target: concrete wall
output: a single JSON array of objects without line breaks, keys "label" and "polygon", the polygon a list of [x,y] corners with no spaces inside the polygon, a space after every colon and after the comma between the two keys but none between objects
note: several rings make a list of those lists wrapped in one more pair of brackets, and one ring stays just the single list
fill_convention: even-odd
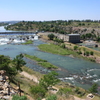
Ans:
[{"label": "concrete wall", "polygon": [[69,35],[69,42],[75,43],[79,43],[80,41],[80,35]]},{"label": "concrete wall", "polygon": [[59,39],[63,39],[65,41],[75,43],[79,43],[80,41],[80,35],[78,34],[70,34],[66,35],[60,34],[57,36]]}]

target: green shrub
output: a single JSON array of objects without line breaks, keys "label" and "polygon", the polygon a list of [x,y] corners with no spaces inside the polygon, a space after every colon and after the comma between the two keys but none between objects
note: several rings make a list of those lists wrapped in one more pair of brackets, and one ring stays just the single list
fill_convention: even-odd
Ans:
[{"label": "green shrub", "polygon": [[70,88],[60,88],[58,94],[63,95],[64,94],[68,94],[66,93],[70,94],[72,91],[72,89]]},{"label": "green shrub", "polygon": [[96,62],[95,59],[91,58],[88,59],[91,60],[89,61]]},{"label": "green shrub", "polygon": [[78,48],[78,46],[74,46],[74,50],[77,50]]},{"label": "green shrub", "polygon": [[55,95],[50,95],[45,99],[48,100],[57,100],[57,96]]},{"label": "green shrub", "polygon": [[64,43],[62,44],[61,45],[62,48],[66,48],[65,44]]},{"label": "green shrub", "polygon": [[76,94],[79,90],[79,87],[78,86],[75,90]]},{"label": "green shrub", "polygon": [[88,90],[92,93],[97,93],[98,91],[97,92],[98,86],[98,84],[94,83],[90,89]]},{"label": "green shrub", "polygon": [[89,52],[87,50],[86,52],[86,56],[89,56]]},{"label": "green shrub", "polygon": [[30,88],[30,92],[33,94],[34,98],[38,99],[36,98],[40,97],[43,98],[44,97],[46,92],[45,88],[44,88],[39,85],[35,86],[33,86]]},{"label": "green shrub", "polygon": [[53,40],[55,36],[54,34],[49,34],[48,37],[50,40]]},{"label": "green shrub", "polygon": [[90,55],[93,55],[95,53],[92,51],[91,50]]},{"label": "green shrub", "polygon": [[80,51],[76,52],[79,54],[82,54],[82,52]]}]

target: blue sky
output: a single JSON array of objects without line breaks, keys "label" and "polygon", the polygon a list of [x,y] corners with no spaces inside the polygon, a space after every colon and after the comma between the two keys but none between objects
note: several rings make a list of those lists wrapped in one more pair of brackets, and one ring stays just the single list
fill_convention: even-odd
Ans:
[{"label": "blue sky", "polygon": [[0,0],[0,21],[4,21],[19,20],[34,21],[38,21],[55,20],[71,20],[69,19],[78,20],[83,20],[87,19],[96,20],[100,20],[100,0]]}]

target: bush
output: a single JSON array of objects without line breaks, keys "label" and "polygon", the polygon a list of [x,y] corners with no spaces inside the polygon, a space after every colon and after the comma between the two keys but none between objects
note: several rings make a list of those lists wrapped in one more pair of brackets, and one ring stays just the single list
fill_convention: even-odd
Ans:
[{"label": "bush", "polygon": [[66,48],[65,44],[61,44],[62,49],[63,48]]},{"label": "bush", "polygon": [[78,86],[75,90],[76,93],[80,90]]},{"label": "bush", "polygon": [[63,94],[67,94],[68,93],[69,95],[72,91],[72,89],[68,88],[60,88],[58,94],[63,95]]},{"label": "bush", "polygon": [[48,100],[57,100],[57,96],[55,95],[50,95],[45,99]]},{"label": "bush", "polygon": [[83,53],[80,51],[76,53],[81,54]]},{"label": "bush", "polygon": [[50,40],[53,40],[55,36],[54,34],[49,34],[48,37]]},{"label": "bush", "polygon": [[89,56],[89,52],[87,50],[86,52],[86,56]]},{"label": "bush", "polygon": [[39,97],[43,98],[44,97],[46,92],[45,88],[44,88],[39,85],[35,86],[33,86],[30,88],[30,92],[35,96],[33,97],[37,99]]},{"label": "bush", "polygon": [[95,53],[92,51],[91,50],[90,55],[93,55]]},{"label": "bush", "polygon": [[94,83],[90,89],[88,90],[92,93],[97,93],[98,91],[97,92],[98,86],[98,84]]},{"label": "bush", "polygon": [[78,48],[78,46],[74,46],[74,50],[77,50]]}]

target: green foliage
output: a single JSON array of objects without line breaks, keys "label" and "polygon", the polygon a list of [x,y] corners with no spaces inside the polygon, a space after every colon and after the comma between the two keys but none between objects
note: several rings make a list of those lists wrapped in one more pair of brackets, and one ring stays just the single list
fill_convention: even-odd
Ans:
[{"label": "green foliage", "polygon": [[32,44],[34,42],[32,40],[28,40],[24,43],[21,44],[27,45],[28,44]]},{"label": "green foliage", "polygon": [[48,62],[46,61],[48,60],[44,60],[39,58],[35,56],[31,56],[26,54],[24,56],[29,58],[38,62],[38,64],[45,68],[50,69],[57,69],[58,67]]},{"label": "green foliage", "polygon": [[85,52],[86,56],[89,56],[89,52],[87,51]]},{"label": "green foliage", "polygon": [[78,48],[78,46],[74,46],[74,50],[77,50]]},{"label": "green foliage", "polygon": [[23,59],[23,55],[21,54],[19,55],[17,55],[16,58],[14,58],[12,62],[13,62],[14,66],[17,70],[18,71],[22,71],[22,67],[26,64],[24,60]]},{"label": "green foliage", "polygon": [[62,48],[66,48],[65,44],[64,43],[62,44],[61,45]]},{"label": "green foliage", "polygon": [[78,86],[75,90],[76,95],[77,94],[81,97],[85,95],[85,91],[80,90],[80,88]]},{"label": "green foliage", "polygon": [[64,43],[64,40],[62,39],[54,38],[53,40],[56,42],[60,43]]},{"label": "green foliage", "polygon": [[76,52],[79,54],[82,54],[82,52],[80,51]]},{"label": "green foliage", "polygon": [[98,90],[98,84],[94,83],[90,89],[88,90],[92,93],[98,93],[97,88]]},{"label": "green foliage", "polygon": [[96,39],[99,43],[100,41],[100,37],[97,37]]},{"label": "green foliage", "polygon": [[91,60],[89,61],[96,62],[95,59],[91,58],[88,59]]},{"label": "green foliage", "polygon": [[53,40],[55,36],[54,34],[49,34],[48,36],[50,40]]},{"label": "green foliage", "polygon": [[91,50],[90,55],[94,55],[94,52],[92,51]]},{"label": "green foliage", "polygon": [[75,92],[78,92],[79,91],[79,87],[78,86],[75,90]]},{"label": "green foliage", "polygon": [[24,56],[34,60],[40,62],[47,62],[47,60],[45,60],[38,58],[38,57],[25,54],[24,55]]},{"label": "green foliage", "polygon": [[45,75],[44,76],[44,77],[40,79],[39,84],[37,86],[33,86],[30,88],[30,92],[33,94],[36,99],[43,98],[48,90],[48,86],[49,87],[56,84],[60,81],[57,77],[59,75],[55,72],[51,72]]},{"label": "green foliage", "polygon": [[46,100],[57,100],[57,96],[55,95],[48,95],[50,96],[46,97]]},{"label": "green foliage", "polygon": [[32,86],[30,89],[30,91],[36,99],[40,97],[41,98],[43,98],[44,97],[46,92],[47,92],[45,88],[39,85],[35,86]]},{"label": "green foliage", "polygon": [[15,69],[12,65],[11,67],[11,61],[9,57],[8,56],[0,55],[0,70],[5,70],[7,75],[9,76],[9,78],[17,74],[16,69],[16,67]]},{"label": "green foliage", "polygon": [[10,62],[11,62],[9,57],[2,55],[0,55],[0,70],[6,70],[6,66],[9,67]]},{"label": "green foliage", "polygon": [[58,94],[63,95],[64,94],[68,94],[72,93],[72,89],[70,88],[60,88]]},{"label": "green foliage", "polygon": [[44,89],[48,90],[48,87],[54,86],[56,84],[60,81],[57,77],[58,75],[58,73],[57,73],[53,71],[45,75],[44,76],[41,80],[40,78],[39,84],[40,86],[46,88]]},{"label": "green foliage", "polygon": [[[32,31],[34,28],[35,32],[36,30],[41,31],[47,32],[45,31],[49,32],[47,31],[52,32],[63,34],[67,34],[73,32],[79,32],[80,30],[75,30],[77,31],[73,30],[72,31],[72,27],[76,27],[80,26],[87,27],[94,27],[98,28],[100,25],[99,26],[99,21],[96,21],[92,22],[94,21],[89,22],[86,20],[81,20],[83,21],[79,20],[81,21],[77,20],[71,20],[65,21],[67,20],[63,21],[65,20],[57,20],[53,21],[41,21],[43,22],[39,21],[35,22],[37,21],[24,21],[11,25],[7,25],[7,27],[4,27],[8,30],[19,30],[23,31],[21,30],[28,31]],[[91,32],[92,33],[86,33],[89,34],[94,33],[95,32],[94,28]],[[82,33],[83,32],[85,32],[88,30],[84,29],[82,30],[81,28]],[[93,38],[93,34],[91,35]],[[87,36],[91,37],[89,35]]]},{"label": "green foliage", "polygon": [[39,62],[38,64],[48,69],[57,69],[58,67],[54,65],[50,64],[52,63],[46,62]]},{"label": "green foliage", "polygon": [[38,46],[40,50],[51,53],[56,54],[65,55],[69,55],[70,53],[68,50],[64,49],[57,45],[51,44],[42,44]]},{"label": "green foliage", "polygon": [[21,97],[17,95],[14,95],[12,99],[13,100],[27,100],[27,97],[25,96],[21,96]]}]

